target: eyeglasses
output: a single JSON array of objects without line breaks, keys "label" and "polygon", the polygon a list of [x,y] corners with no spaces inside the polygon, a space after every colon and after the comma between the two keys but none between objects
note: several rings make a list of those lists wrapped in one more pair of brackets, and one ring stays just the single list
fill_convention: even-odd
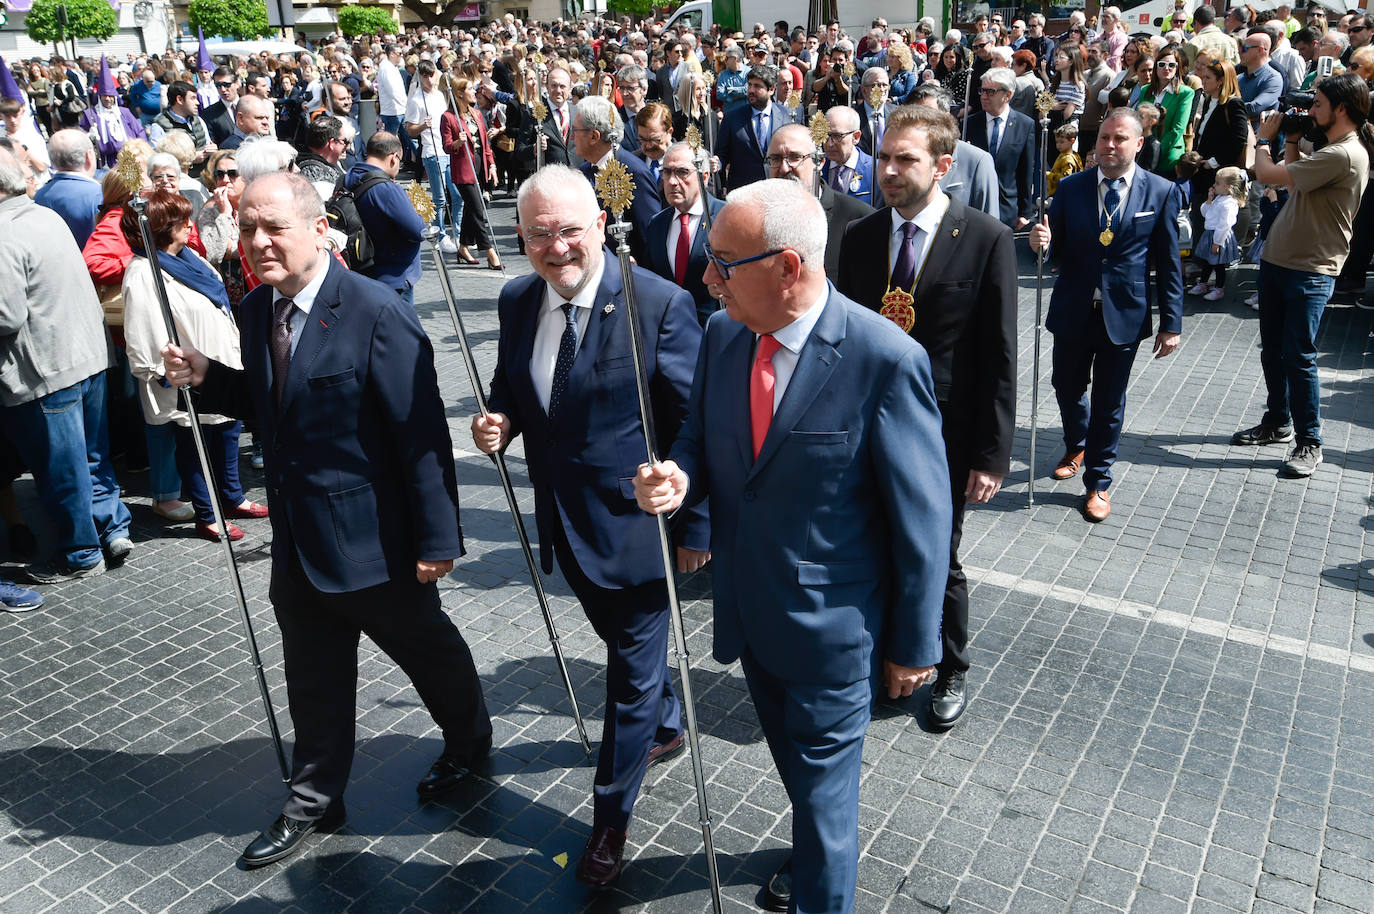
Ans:
[{"label": "eyeglasses", "polygon": [[772,250],[753,256],[733,261],[726,261],[716,255],[708,242],[704,246],[707,255],[725,281],[729,281],[733,269],[739,266],[763,260],[781,253],[789,249],[781,248]]},{"label": "eyeglasses", "polygon": [[217,81],[213,84],[219,89],[225,89],[234,87],[234,82],[223,82]]},{"label": "eyeglasses", "polygon": [[213,173],[215,180],[236,179],[239,177],[239,171],[236,169],[221,170],[223,169],[215,169]]},{"label": "eyeglasses", "polygon": [[540,230],[526,230],[524,234],[526,246],[541,249],[552,246],[556,241],[561,241],[570,247],[578,243],[590,228],[590,224],[580,227],[574,226],[565,228],[552,232]]},{"label": "eyeglasses", "polygon": [[672,179],[681,181],[685,181],[689,179],[696,173],[695,169],[687,168],[662,168],[661,173],[665,179]]},{"label": "eyeglasses", "polygon": [[1158,69],[1176,69],[1178,66],[1177,62],[1171,61],[1157,61],[1154,66]]},{"label": "eyeglasses", "polygon": [[979,95],[994,95],[1005,90],[1001,87],[990,87],[984,86],[979,88]]},{"label": "eyeglasses", "polygon": [[178,181],[178,177],[176,174],[168,173],[159,173],[153,175],[151,179],[154,183],[169,183],[176,184]]},{"label": "eyeglasses", "polygon": [[775,168],[785,163],[789,167],[795,167],[801,163],[805,159],[809,158],[808,154],[802,153],[789,153],[787,154],[778,154],[766,155],[765,160],[766,164],[771,168]]},{"label": "eyeglasses", "polygon": [[1247,44],[1242,47],[1243,51],[1253,50],[1259,48],[1261,45],[1253,45]]}]

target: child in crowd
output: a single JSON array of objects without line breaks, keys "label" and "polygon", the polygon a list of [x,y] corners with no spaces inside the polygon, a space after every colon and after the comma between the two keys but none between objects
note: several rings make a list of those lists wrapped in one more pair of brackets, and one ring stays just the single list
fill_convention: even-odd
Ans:
[{"label": "child in crowd", "polygon": [[1143,169],[1152,173],[1156,171],[1160,162],[1161,146],[1159,138],[1153,134],[1153,129],[1158,123],[1160,116],[1160,109],[1152,103],[1144,102],[1137,106],[1137,112],[1141,120],[1143,132],[1143,145],[1136,157],[1136,164]]},{"label": "child in crowd", "polygon": [[[1217,301],[1224,297],[1224,286],[1227,266],[1237,260],[1238,244],[1233,230],[1240,207],[1246,200],[1247,185],[1245,172],[1237,167],[1229,166],[1219,170],[1214,184],[1201,208],[1204,219],[1204,229],[1198,240],[1197,255],[1206,265],[1198,283],[1188,291],[1193,295],[1201,295],[1206,301]],[[1209,277],[1214,270],[1216,278],[1215,285],[1209,284]]]},{"label": "child in crowd", "polygon": [[1074,151],[1074,147],[1078,134],[1078,127],[1074,122],[1060,126],[1054,131],[1054,141],[1058,155],[1052,168],[1047,174],[1047,190],[1050,197],[1056,192],[1058,180],[1083,169],[1082,161]]},{"label": "child in crowd", "polygon": [[1202,157],[1196,151],[1188,151],[1181,156],[1175,166],[1175,184],[1181,195],[1182,202],[1179,221],[1179,239],[1180,253],[1186,264],[1193,251],[1193,229],[1190,214],[1192,187],[1192,179],[1203,162]]}]

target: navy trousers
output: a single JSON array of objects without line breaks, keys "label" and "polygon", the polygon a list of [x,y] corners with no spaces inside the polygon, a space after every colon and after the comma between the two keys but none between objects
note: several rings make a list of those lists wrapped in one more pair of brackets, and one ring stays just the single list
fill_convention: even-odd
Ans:
[{"label": "navy trousers", "polygon": [[1052,355],[1052,381],[1061,414],[1066,450],[1084,449],[1083,482],[1088,492],[1108,489],[1112,481],[1112,467],[1117,455],[1124,414],[1125,397],[1130,373],[1139,344],[1117,345],[1109,339],[1098,308],[1093,319],[1080,336],[1070,339],[1055,338]]},{"label": "navy trousers", "polygon": [[740,661],[772,757],[793,807],[792,914],[830,914],[853,911],[858,867],[858,809],[863,741],[871,716],[875,682],[872,678],[841,685],[800,683],[777,678],[763,669],[746,649]]},{"label": "navy trousers", "polygon": [[596,585],[582,573],[571,551],[559,519],[552,525],[557,562],[598,636],[607,646],[606,693],[603,730],[594,785],[594,823],[627,832],[652,745],[670,742],[682,730],[681,710],[667,667],[666,652],[670,621],[665,580],[659,579],[632,588],[610,589]]}]

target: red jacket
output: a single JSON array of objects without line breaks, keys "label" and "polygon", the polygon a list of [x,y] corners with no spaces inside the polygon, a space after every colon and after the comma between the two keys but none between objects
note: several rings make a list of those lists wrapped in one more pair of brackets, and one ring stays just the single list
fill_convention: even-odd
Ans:
[{"label": "red jacket", "polygon": [[441,139],[444,149],[450,156],[452,179],[456,185],[470,185],[478,183],[472,164],[474,160],[480,159],[485,183],[495,183],[495,163],[484,120],[480,111],[473,110],[478,130],[475,145],[464,124],[452,111],[445,112],[441,119]]},{"label": "red jacket", "polygon": [[[124,236],[119,224],[123,213],[123,207],[114,207],[100,219],[83,249],[83,258],[94,283],[98,286],[121,286],[125,271],[133,255],[131,248]],[[187,244],[201,256],[205,256],[205,250],[194,222]]]}]

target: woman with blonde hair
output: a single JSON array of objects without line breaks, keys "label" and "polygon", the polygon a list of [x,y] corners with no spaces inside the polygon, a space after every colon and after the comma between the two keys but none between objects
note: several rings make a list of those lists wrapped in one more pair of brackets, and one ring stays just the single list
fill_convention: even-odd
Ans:
[{"label": "woman with blonde hair", "polygon": [[889,97],[899,104],[904,104],[908,96],[917,86],[913,57],[908,47],[901,43],[891,43],[886,50],[886,60],[890,84]]}]

